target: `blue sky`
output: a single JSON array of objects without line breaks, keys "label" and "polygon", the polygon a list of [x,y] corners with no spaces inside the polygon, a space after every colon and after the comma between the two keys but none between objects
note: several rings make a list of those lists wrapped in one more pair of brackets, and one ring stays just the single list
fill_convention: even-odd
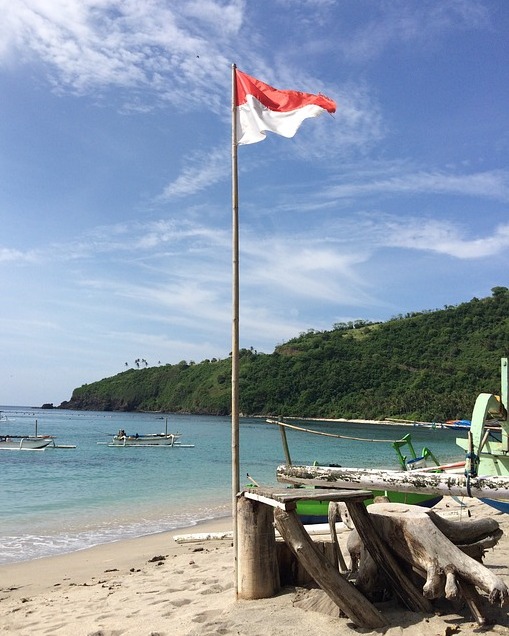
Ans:
[{"label": "blue sky", "polygon": [[504,0],[193,0],[0,0],[0,298],[1,404],[37,405],[69,399],[74,388],[121,372],[140,358],[152,365],[228,357],[231,347],[231,64],[276,88],[325,93],[338,103],[337,114],[305,121],[293,140],[269,134],[265,141],[239,148],[240,230],[240,346],[271,353],[276,345],[310,329],[329,330],[335,323],[361,319],[379,321],[409,312],[440,308],[491,295],[491,287],[509,284],[509,156],[508,61],[509,3]]}]

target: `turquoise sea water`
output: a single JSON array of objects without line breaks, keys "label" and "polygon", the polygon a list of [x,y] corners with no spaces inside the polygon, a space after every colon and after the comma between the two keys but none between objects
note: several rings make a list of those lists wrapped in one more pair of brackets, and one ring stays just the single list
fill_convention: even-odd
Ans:
[{"label": "turquoise sea water", "polygon": [[[43,451],[0,451],[0,564],[20,561],[78,550],[101,543],[186,527],[205,520],[231,515],[231,421],[229,417],[90,412],[0,406],[7,421],[0,422],[0,433],[34,434],[36,419],[39,435],[55,435],[57,445],[76,445],[75,449],[47,449]],[[395,454],[390,444],[340,440],[287,431],[293,464],[332,463],[353,467],[396,468]],[[242,418],[240,424],[240,467],[241,483],[247,483],[247,472],[261,484],[276,484],[275,473],[277,465],[285,463],[279,429],[261,419]],[[456,433],[448,430],[415,427],[323,422],[305,425],[309,428],[367,439],[395,440],[410,432],[417,452],[426,445],[444,462],[461,459],[462,451],[455,444]],[[180,432],[182,443],[194,444],[194,448],[112,448],[104,444],[122,427],[128,434],[164,432],[167,418],[168,432]]]}]

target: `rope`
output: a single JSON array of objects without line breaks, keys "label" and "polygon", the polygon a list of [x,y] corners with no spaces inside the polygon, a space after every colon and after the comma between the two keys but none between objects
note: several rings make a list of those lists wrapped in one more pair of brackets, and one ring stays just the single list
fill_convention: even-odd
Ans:
[{"label": "rope", "polygon": [[[468,441],[469,447],[466,456],[465,466],[466,486],[468,496],[472,497],[470,480],[478,476],[479,459],[479,455],[475,453],[474,449],[472,432],[468,431]],[[480,449],[487,439],[487,435],[486,433],[480,447]]]},{"label": "rope", "polygon": [[403,440],[379,439],[372,439],[348,436],[318,431],[297,426],[275,420],[267,419],[266,422],[272,424],[274,424],[295,430],[312,434],[347,440],[367,442],[392,443],[398,442]]}]

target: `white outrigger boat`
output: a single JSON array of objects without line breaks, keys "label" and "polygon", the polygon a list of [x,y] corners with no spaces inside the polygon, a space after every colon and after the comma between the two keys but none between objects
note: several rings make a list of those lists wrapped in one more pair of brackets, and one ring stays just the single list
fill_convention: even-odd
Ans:
[{"label": "white outrigger boat", "polygon": [[168,433],[167,428],[167,420],[165,433],[139,434],[129,435],[122,429],[117,433],[107,445],[111,447],[148,447],[157,446],[161,447],[193,448],[195,445],[180,443],[181,433]]},{"label": "white outrigger boat", "polygon": [[4,435],[0,435],[0,450],[41,450],[50,445],[54,445],[54,441],[52,437],[46,436],[42,437],[38,436],[5,435]]},{"label": "white outrigger boat", "polygon": [[108,446],[168,446],[172,447],[181,443],[177,442],[181,435],[178,433],[174,434],[174,433],[167,434],[163,433],[127,435],[122,429],[114,436]]},{"label": "white outrigger boat", "polygon": [[35,422],[35,434],[33,435],[0,434],[0,450],[42,450],[49,448],[74,449],[76,445],[56,445],[54,436],[48,435],[39,436],[37,431],[38,425],[37,419]]}]

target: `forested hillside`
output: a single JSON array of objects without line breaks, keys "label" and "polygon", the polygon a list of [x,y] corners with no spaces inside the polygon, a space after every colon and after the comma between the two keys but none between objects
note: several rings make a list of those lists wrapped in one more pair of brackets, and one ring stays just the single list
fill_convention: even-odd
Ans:
[{"label": "forested hillside", "polygon": [[[386,417],[441,421],[453,418],[470,417],[475,399],[480,392],[500,393],[500,359],[509,355],[509,289],[495,286],[490,297],[439,310],[409,315],[374,324],[361,321],[335,325],[332,330],[320,332],[312,330],[278,346],[271,355],[243,349],[240,356],[240,410],[247,415],[277,414],[307,417],[380,419]],[[70,401],[62,403],[61,408],[104,410],[152,411],[229,414],[231,360],[215,360],[197,363],[184,363],[128,370],[115,376],[75,389]]]}]

